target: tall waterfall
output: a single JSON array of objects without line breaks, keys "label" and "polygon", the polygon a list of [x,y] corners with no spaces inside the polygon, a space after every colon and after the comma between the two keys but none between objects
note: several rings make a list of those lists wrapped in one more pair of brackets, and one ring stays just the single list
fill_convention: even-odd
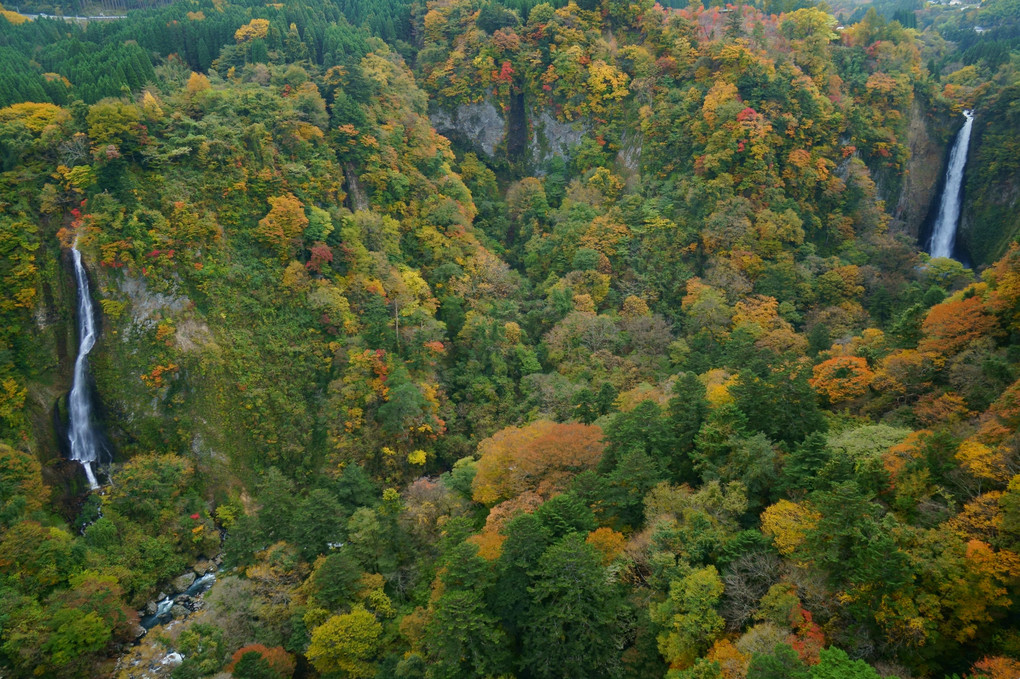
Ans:
[{"label": "tall waterfall", "polygon": [[95,490],[98,486],[91,465],[97,460],[100,447],[99,437],[93,427],[91,397],[87,380],[87,356],[94,346],[96,339],[95,321],[88,281],[77,244],[76,239],[72,249],[78,294],[78,325],[79,347],[74,367],[72,387],[69,398],[69,436],[71,451],[71,459],[80,462],[83,466],[91,488]]},{"label": "tall waterfall", "polygon": [[967,110],[963,112],[966,120],[956,137],[950,156],[945,179],[945,185],[941,198],[938,214],[932,230],[930,253],[932,257],[952,257],[961,208],[961,192],[963,176],[968,154],[972,126],[974,117],[971,111]]}]

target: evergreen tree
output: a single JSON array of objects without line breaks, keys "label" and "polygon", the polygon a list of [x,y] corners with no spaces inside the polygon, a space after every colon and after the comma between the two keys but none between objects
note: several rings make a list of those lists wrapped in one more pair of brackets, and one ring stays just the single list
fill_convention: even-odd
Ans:
[{"label": "evergreen tree", "polygon": [[613,678],[621,675],[620,654],[624,639],[624,630],[621,619],[623,604],[616,584],[608,581],[599,556],[578,534],[571,534],[552,546],[543,554],[534,570],[534,584],[529,588],[530,600],[522,625],[522,646],[520,658],[520,676],[547,679],[576,677]]}]

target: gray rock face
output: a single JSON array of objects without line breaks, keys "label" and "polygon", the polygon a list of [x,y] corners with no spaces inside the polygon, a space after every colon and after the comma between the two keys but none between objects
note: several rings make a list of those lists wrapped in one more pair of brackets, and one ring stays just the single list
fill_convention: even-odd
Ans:
[{"label": "gray rock face", "polygon": [[170,583],[175,592],[182,592],[192,585],[196,579],[196,574],[193,572],[187,572],[176,578]]},{"label": "gray rock face", "polygon": [[190,612],[188,609],[181,605],[175,604],[170,610],[171,616],[176,619],[186,617]]},{"label": "gray rock face", "polygon": [[348,162],[344,164],[344,175],[346,182],[348,194],[352,209],[356,211],[368,210],[370,206],[367,196],[360,182],[356,169],[352,163]]},{"label": "gray rock face", "polygon": [[[491,158],[495,155],[497,148],[507,139],[508,123],[506,116],[491,102],[487,100],[479,103],[460,105],[453,110],[437,109],[430,113],[430,122],[438,132]],[[534,166],[540,166],[551,158],[565,156],[571,148],[580,143],[591,126],[584,120],[561,122],[547,110],[534,111],[529,109],[526,113],[531,134],[527,139],[526,157]],[[624,161],[636,165],[641,143],[637,140],[636,147]]]},{"label": "gray rock face", "polygon": [[507,122],[495,105],[487,100],[480,103],[460,105],[452,112],[440,109],[430,114],[430,120],[434,128],[443,135],[455,136],[472,145],[487,156],[492,157],[496,148],[505,138]]},{"label": "gray rock face", "polygon": [[[907,142],[910,150],[910,158],[903,173],[902,187],[891,210],[894,217],[902,223],[907,233],[916,237],[932,206],[937,210],[936,193],[940,179],[945,172],[945,145],[936,138],[941,121],[929,120],[916,98],[911,107],[908,128]],[[952,143],[952,137],[947,143]]]},{"label": "gray rock face", "polygon": [[209,561],[200,561],[194,564],[193,569],[196,575],[200,577],[211,571],[216,570],[215,565]]},{"label": "gray rock face", "polygon": [[151,601],[146,604],[144,609],[144,613],[149,616],[156,615],[158,609],[158,605],[156,601]]},{"label": "gray rock face", "polygon": [[587,131],[584,121],[560,122],[548,110],[543,110],[533,122],[533,129],[530,152],[532,160],[537,166],[556,156],[564,156],[570,148],[580,143]]},{"label": "gray rock face", "polygon": [[120,281],[120,291],[130,299],[130,308],[131,318],[134,324],[142,328],[153,328],[159,321],[159,316],[171,313],[178,313],[183,310],[188,302],[187,298],[174,296],[150,291],[142,277],[126,276]]},{"label": "gray rock face", "polygon": [[640,161],[643,148],[641,132],[627,130],[623,133],[622,140],[622,146],[618,153],[618,161],[625,167],[632,172],[637,172],[640,168]]}]

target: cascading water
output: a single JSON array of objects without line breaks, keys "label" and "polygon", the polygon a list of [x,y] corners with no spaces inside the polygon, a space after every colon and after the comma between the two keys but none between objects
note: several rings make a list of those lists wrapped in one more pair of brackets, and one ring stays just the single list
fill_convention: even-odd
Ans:
[{"label": "cascading water", "polygon": [[183,600],[187,600],[190,606],[189,611],[197,610],[193,600],[199,598],[212,587],[216,580],[216,572],[210,572],[195,580],[185,591],[173,596],[169,596],[157,602],[155,612],[150,615],[141,615],[140,624],[147,630],[159,624],[165,624],[172,619],[172,609],[175,604]]},{"label": "cascading water", "polygon": [[74,367],[72,387],[68,400],[69,416],[69,436],[71,452],[71,459],[82,463],[91,488],[96,490],[98,486],[91,464],[98,459],[100,444],[99,437],[93,427],[91,398],[87,381],[87,356],[95,345],[96,335],[95,321],[87,277],[75,239],[72,251],[78,294],[78,324],[79,348]]},{"label": "cascading water", "polygon": [[952,257],[961,208],[961,192],[964,170],[967,160],[972,126],[974,117],[972,111],[963,111],[966,121],[958,133],[951,151],[945,179],[945,186],[941,198],[938,214],[932,230],[930,253],[931,257]]}]

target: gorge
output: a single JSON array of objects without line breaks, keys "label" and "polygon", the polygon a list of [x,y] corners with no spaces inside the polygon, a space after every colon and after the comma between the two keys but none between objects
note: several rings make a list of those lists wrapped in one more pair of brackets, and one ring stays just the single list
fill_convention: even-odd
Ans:
[{"label": "gorge", "polygon": [[160,0],[86,27],[41,19],[0,29],[0,561],[0,676],[12,679],[368,679],[512,678],[523,679],[1014,679],[1020,677],[1020,241],[1020,36],[1007,56],[971,24],[1011,31],[1017,0],[984,0],[979,7],[805,7],[803,2],[713,3],[589,0],[295,0],[285,3]]}]

